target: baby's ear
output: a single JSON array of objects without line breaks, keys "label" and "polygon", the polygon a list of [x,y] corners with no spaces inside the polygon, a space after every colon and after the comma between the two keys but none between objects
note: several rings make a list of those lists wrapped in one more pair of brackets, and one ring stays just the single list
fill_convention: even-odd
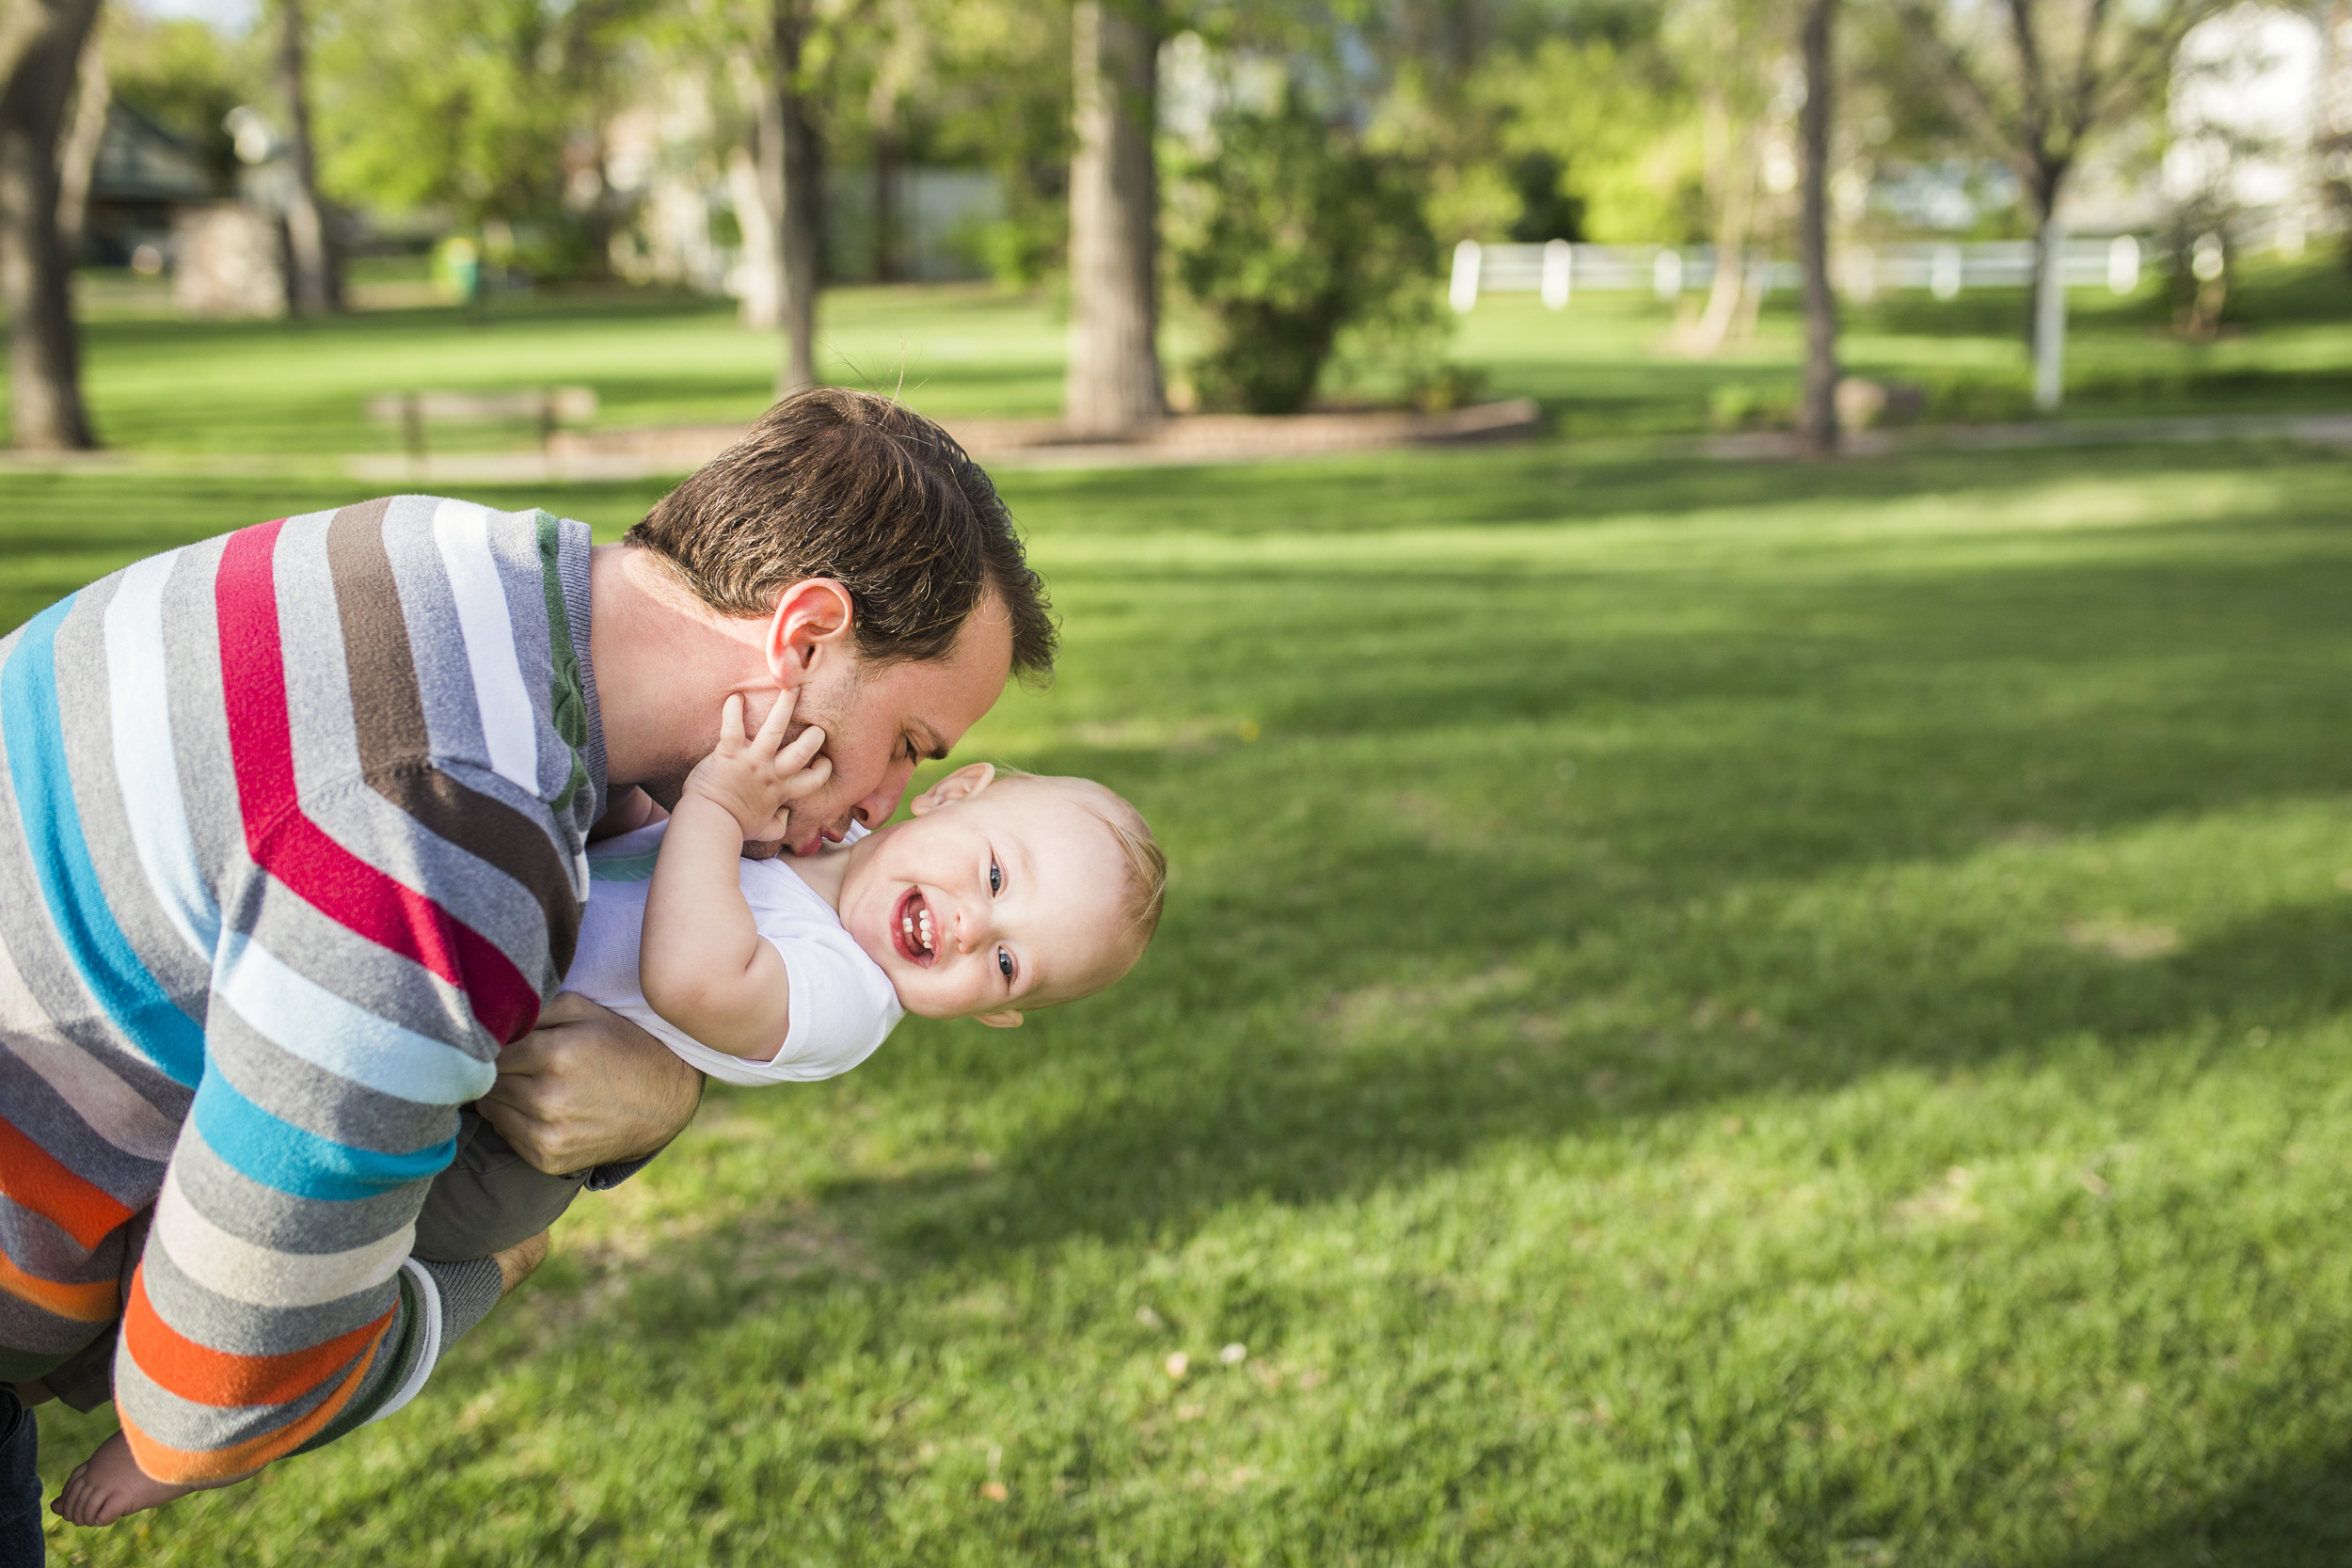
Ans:
[{"label": "baby's ear", "polygon": [[997,1028],[1016,1028],[1024,1024],[1024,1016],[1022,1012],[1010,1009],[980,1015],[973,1015],[977,1021],[988,1026]]},{"label": "baby's ear", "polygon": [[995,774],[993,765],[986,763],[974,763],[956,769],[939,779],[927,790],[910,802],[911,815],[920,816],[941,805],[968,799],[980,793],[993,781]]}]

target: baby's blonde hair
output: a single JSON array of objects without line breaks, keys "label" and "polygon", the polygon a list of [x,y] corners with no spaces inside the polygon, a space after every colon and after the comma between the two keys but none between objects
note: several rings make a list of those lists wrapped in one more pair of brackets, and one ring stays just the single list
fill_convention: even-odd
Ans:
[{"label": "baby's blonde hair", "polygon": [[1081,786],[1100,798],[1086,809],[1106,827],[1124,857],[1129,874],[1124,911],[1138,956],[1152,939],[1164,910],[1168,861],[1137,807],[1099,781],[1074,776],[1045,776],[1001,765],[995,769],[1000,776],[1041,784]]}]

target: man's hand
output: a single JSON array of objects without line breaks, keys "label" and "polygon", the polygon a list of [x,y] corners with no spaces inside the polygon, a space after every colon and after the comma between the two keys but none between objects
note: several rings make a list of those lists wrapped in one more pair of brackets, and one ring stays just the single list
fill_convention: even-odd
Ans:
[{"label": "man's hand", "polygon": [[547,1174],[566,1175],[613,1162],[644,1158],[660,1150],[692,1119],[704,1090],[704,1077],[635,1023],[575,993],[564,992],[548,1003],[533,1032],[502,1050],[496,1084],[476,1109],[529,1164]]}]

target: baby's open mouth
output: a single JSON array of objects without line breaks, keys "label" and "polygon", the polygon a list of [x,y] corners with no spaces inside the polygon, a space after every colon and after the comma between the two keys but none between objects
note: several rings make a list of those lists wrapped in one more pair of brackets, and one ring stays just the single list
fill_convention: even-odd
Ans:
[{"label": "baby's open mouth", "polygon": [[936,959],[936,951],[930,909],[919,889],[910,888],[898,904],[893,929],[893,940],[902,956],[918,965],[928,965]]}]

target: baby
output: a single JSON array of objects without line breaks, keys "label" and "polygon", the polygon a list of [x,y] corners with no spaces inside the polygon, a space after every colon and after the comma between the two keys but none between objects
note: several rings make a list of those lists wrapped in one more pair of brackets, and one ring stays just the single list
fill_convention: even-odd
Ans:
[{"label": "baby", "polygon": [[[819,789],[830,773],[818,728],[782,743],[795,701],[787,691],[756,732],[747,735],[741,696],[728,699],[717,748],[694,768],[670,818],[596,845],[578,952],[564,986],[640,1022],[684,1059],[714,1076],[739,1084],[818,1080],[847,1071],[870,1054],[905,1013],[1018,1027],[1027,1011],[1082,998],[1113,984],[1135,964],[1158,924],[1166,862],[1135,807],[1087,779],[1032,777],[975,763],[948,774],[910,803],[913,816],[801,861],[742,861],[743,843],[786,839],[791,803]],[[504,1149],[489,1163],[468,1158],[486,1125],[467,1114],[457,1164],[437,1180],[418,1223],[417,1257],[466,1258],[501,1250],[545,1229],[577,1194],[581,1179],[542,1176]],[[53,1510],[77,1525],[103,1525],[192,1491],[147,1478],[118,1433],[71,1475]]]}]

